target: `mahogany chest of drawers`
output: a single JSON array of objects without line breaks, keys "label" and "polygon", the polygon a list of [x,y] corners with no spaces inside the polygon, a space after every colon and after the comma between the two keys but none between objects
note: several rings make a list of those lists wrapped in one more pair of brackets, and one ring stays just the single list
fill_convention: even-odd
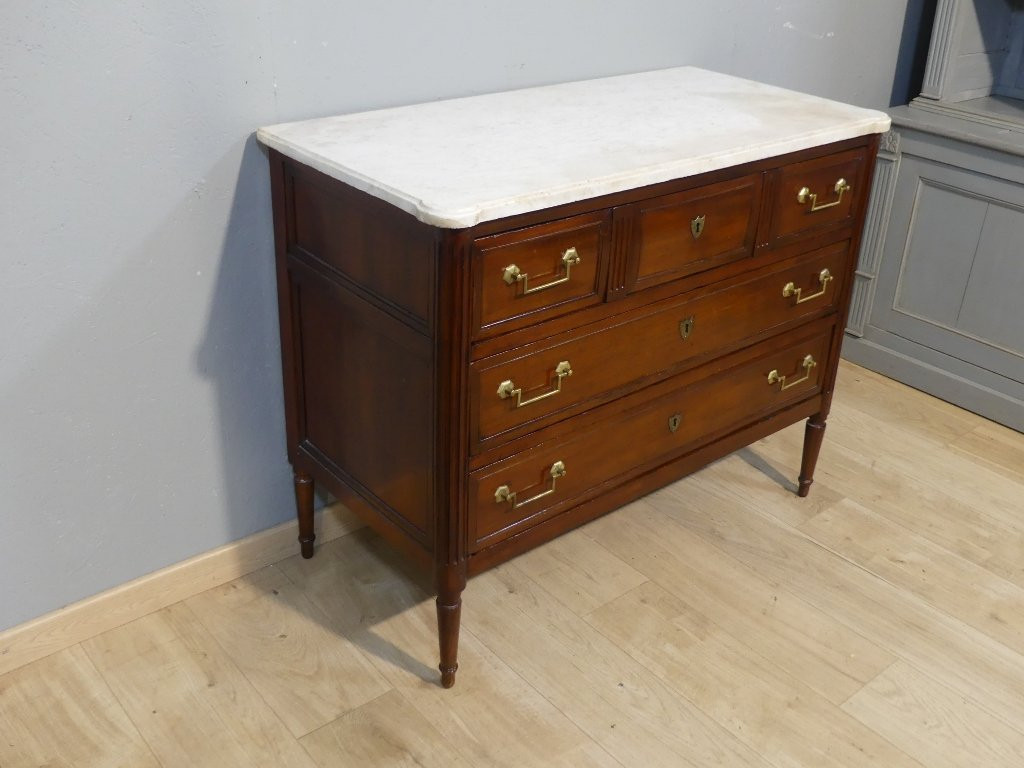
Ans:
[{"label": "mahogany chest of drawers", "polygon": [[[321,483],[395,545],[436,574],[442,683],[454,684],[461,595],[467,577],[518,554],[798,420],[808,418],[798,492],[807,494],[828,414],[872,166],[885,116],[814,99],[838,111],[828,132],[796,109],[776,134],[801,137],[798,150],[776,153],[763,148],[750,159],[720,150],[706,172],[682,172],[671,154],[653,178],[649,162],[636,174],[602,175],[602,149],[595,148],[585,190],[544,182],[535,170],[523,202],[494,193],[487,206],[446,213],[423,197],[394,195],[398,184],[374,183],[367,171],[326,160],[326,147],[367,140],[364,131],[313,126],[307,154],[286,127],[260,131],[270,150],[289,461],[294,465],[302,555],[313,556],[313,482]],[[689,69],[645,74],[677,78],[681,88],[763,86]],[[502,105],[480,98],[455,101],[454,118],[480,130],[480,115],[501,115]],[[386,150],[395,113],[417,126],[417,107],[365,114],[378,123]],[[535,165],[537,159],[504,156],[492,163]],[[642,90],[644,76],[629,76],[582,86],[628,80]],[[557,153],[545,157],[549,165],[578,163]],[[732,110],[769,109],[732,99]],[[486,162],[478,179],[465,182],[487,188]],[[769,89],[782,102],[797,94]],[[795,146],[778,138],[770,147]],[[609,103],[607,92],[590,106]],[[441,163],[432,173],[452,173]]]}]

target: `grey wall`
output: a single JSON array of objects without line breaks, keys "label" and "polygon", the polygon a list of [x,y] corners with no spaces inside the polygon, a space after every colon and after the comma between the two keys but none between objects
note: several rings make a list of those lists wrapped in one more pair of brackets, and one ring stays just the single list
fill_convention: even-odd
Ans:
[{"label": "grey wall", "polygon": [[904,34],[905,0],[635,0],[629,3],[588,0],[398,0],[388,3],[315,0],[298,6],[279,0],[159,3],[10,1],[0,4],[0,179],[0,629],[292,517],[290,477],[284,453],[269,197],[264,157],[250,136],[262,124],[453,96],[692,63],[877,108],[889,104]]}]

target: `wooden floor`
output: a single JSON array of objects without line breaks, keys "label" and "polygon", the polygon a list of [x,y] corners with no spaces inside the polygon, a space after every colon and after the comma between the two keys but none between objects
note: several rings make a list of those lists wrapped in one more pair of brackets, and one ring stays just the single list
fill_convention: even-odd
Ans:
[{"label": "wooden floor", "polygon": [[437,686],[434,607],[423,588],[375,538],[362,530],[321,547],[311,562],[293,557],[0,677],[0,767],[32,766],[261,766],[545,766],[725,766],[1020,767],[1024,756],[1024,436],[844,362],[816,479],[808,500],[793,495],[803,426],[791,428],[513,562],[473,579],[466,590],[458,683],[450,692]]}]

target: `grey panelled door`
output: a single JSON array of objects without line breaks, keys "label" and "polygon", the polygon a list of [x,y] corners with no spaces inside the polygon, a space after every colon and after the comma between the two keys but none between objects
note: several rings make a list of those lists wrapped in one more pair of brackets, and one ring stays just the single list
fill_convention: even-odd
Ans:
[{"label": "grey panelled door", "polygon": [[921,94],[908,105],[892,109],[893,130],[883,138],[856,276],[843,355],[849,359],[1024,432],[1024,0],[938,0]]},{"label": "grey panelled door", "polygon": [[905,155],[893,200],[889,233],[906,232],[906,237],[889,237],[881,266],[871,323],[900,336],[1024,384],[1024,187],[1000,179],[915,156]]}]

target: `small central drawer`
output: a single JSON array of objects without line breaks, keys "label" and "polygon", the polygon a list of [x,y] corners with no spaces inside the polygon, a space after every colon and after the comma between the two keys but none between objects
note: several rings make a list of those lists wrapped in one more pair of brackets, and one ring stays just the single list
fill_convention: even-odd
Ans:
[{"label": "small central drawer", "polygon": [[775,269],[725,287],[695,292],[579,329],[554,340],[541,342],[475,361],[470,365],[471,450],[474,455],[497,443],[565,417],[601,398],[615,395],[650,378],[667,376],[702,358],[735,350],[785,325],[834,309],[843,289],[848,260],[848,243],[842,242],[783,263]]},{"label": "small central drawer", "polygon": [[753,253],[762,177],[758,174],[643,201],[615,215],[626,213],[637,216],[630,258],[636,273],[632,290],[641,290],[749,256]]},{"label": "small central drawer", "polygon": [[761,344],[734,367],[607,418],[565,440],[552,440],[470,474],[469,487],[471,550],[476,551],[499,541],[599,492],[599,486],[624,474],[643,469],[697,447],[769,413],[818,393],[830,351],[830,341],[834,325],[814,332],[796,331],[783,340],[773,339]]},{"label": "small central drawer", "polygon": [[480,336],[506,331],[598,303],[603,301],[610,213],[604,210],[474,240],[473,274],[474,284],[473,320],[475,335]]}]

